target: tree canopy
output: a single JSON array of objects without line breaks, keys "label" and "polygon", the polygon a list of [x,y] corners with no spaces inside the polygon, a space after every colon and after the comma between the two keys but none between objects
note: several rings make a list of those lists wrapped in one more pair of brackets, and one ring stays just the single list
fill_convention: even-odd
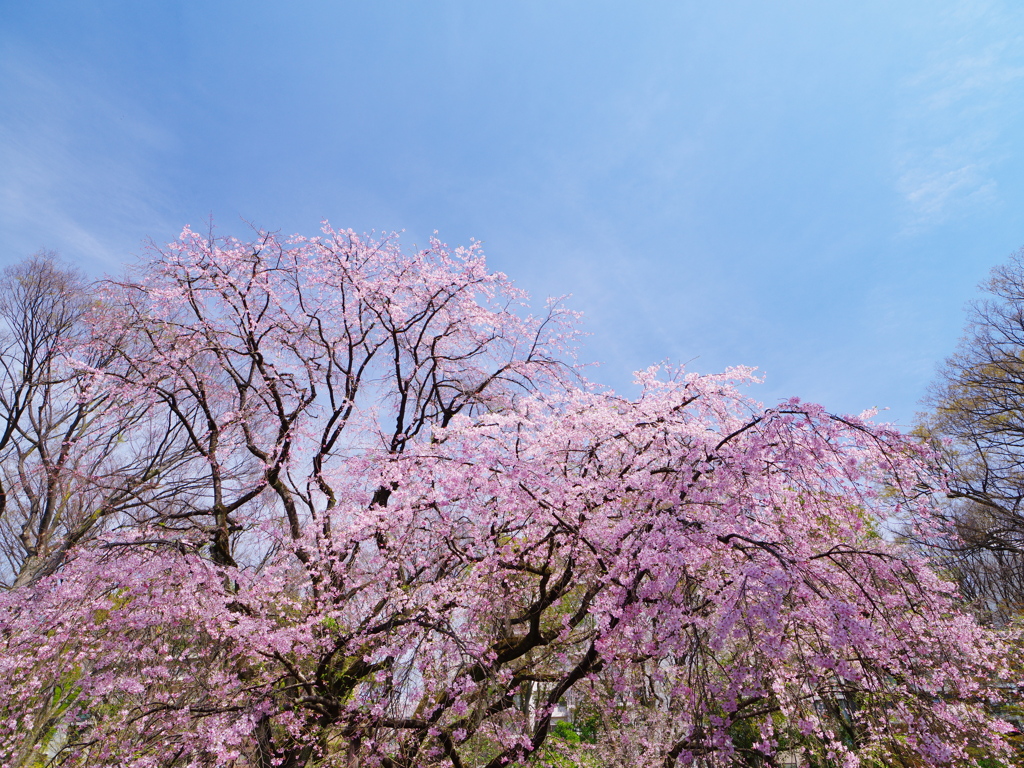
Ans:
[{"label": "tree canopy", "polygon": [[637,374],[643,393],[632,401],[588,384],[572,362],[576,317],[554,301],[537,317],[505,275],[488,272],[479,246],[451,249],[441,242],[408,254],[393,237],[366,239],[326,226],[319,237],[284,239],[265,232],[249,243],[186,231],[127,276],[88,289],[45,259],[8,272],[3,310],[21,295],[28,275],[44,276],[40,306],[65,306],[67,319],[32,342],[18,318],[50,324],[46,310],[7,313],[4,392],[9,434],[1,445],[7,585],[0,601],[0,748],[4,766],[385,766],[501,766],[540,760],[562,701],[595,721],[595,743],[563,746],[599,766],[771,764],[779,749],[800,748],[823,765],[972,765],[976,754],[1002,755],[1004,726],[985,713],[1006,667],[1000,640],[957,609],[957,592],[913,552],[883,535],[895,525],[933,520],[935,480],[927,452],[890,429],[794,399],[767,409],[743,393],[754,372],[739,368],[714,376],[656,367]]}]

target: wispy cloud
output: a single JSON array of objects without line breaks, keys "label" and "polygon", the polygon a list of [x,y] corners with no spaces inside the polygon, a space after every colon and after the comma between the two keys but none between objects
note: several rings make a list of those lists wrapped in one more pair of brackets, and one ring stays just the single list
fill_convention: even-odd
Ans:
[{"label": "wispy cloud", "polygon": [[903,234],[912,235],[969,215],[1000,202],[998,177],[1001,163],[1006,159],[1020,119],[1020,103],[1024,93],[1024,58],[1021,54],[1021,42],[1024,38],[1024,15],[999,3],[962,2],[932,22],[940,29],[942,43],[933,48],[921,69],[901,83],[897,96],[906,105],[898,112],[895,167],[895,186],[904,203]]},{"label": "wispy cloud", "polygon": [[949,219],[965,215],[998,201],[998,182],[993,176],[993,162],[984,158],[984,150],[976,153],[950,151],[950,147],[941,147],[932,151],[909,156],[903,160],[904,171],[899,176],[897,187],[908,209],[903,234],[912,234],[939,224]]},{"label": "wispy cloud", "polygon": [[17,259],[41,247],[53,248],[90,269],[108,270],[123,261],[127,250],[135,250],[144,234],[160,227],[166,207],[161,198],[158,162],[174,146],[174,139],[133,104],[79,82],[57,77],[26,55],[11,53],[0,59],[0,78],[5,106],[0,122],[0,228],[17,240],[5,242],[5,259]]}]

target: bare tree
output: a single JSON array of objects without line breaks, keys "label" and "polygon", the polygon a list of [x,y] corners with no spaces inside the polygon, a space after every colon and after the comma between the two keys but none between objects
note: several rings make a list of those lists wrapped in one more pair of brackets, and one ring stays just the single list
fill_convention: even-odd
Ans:
[{"label": "bare tree", "polygon": [[[115,358],[111,353],[124,339],[109,340],[100,348],[86,319],[97,299],[81,274],[60,264],[53,253],[41,253],[4,270],[0,286],[0,410],[3,420],[0,444],[0,583],[19,587],[55,570],[71,548],[117,518],[152,505],[168,494],[164,484],[189,457],[179,444],[178,429],[140,402],[129,402],[101,383]],[[161,475],[165,476],[159,488],[154,480]]]},{"label": "bare tree", "polygon": [[926,402],[932,409],[922,428],[942,451],[949,473],[950,502],[942,514],[952,539],[936,545],[942,560],[979,612],[1001,623],[1024,610],[1024,249],[1014,254],[1007,263],[996,268],[983,286],[986,296],[971,305],[965,333],[955,354],[945,362]]}]

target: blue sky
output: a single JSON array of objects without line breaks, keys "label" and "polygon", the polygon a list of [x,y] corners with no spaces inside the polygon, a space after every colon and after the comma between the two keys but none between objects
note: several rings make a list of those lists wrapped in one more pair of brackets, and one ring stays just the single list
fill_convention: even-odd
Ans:
[{"label": "blue sky", "polygon": [[611,2],[583,0],[317,2],[0,0],[0,262],[9,263],[45,246],[96,275],[119,269],[149,238],[167,242],[186,224],[201,225],[211,216],[221,232],[245,236],[248,223],[312,235],[322,219],[359,230],[403,230],[406,243],[423,242],[435,228],[450,244],[482,239],[492,267],[506,272],[535,296],[571,294],[590,334],[582,356],[604,363],[591,377],[628,392],[631,371],[667,358],[708,373],[738,364],[758,366],[768,379],[754,394],[769,403],[794,394],[842,413],[889,406],[887,417],[908,425],[939,362],[952,351],[963,324],[963,308],[988,270],[1024,243],[1024,4],[1010,2],[892,1]]}]

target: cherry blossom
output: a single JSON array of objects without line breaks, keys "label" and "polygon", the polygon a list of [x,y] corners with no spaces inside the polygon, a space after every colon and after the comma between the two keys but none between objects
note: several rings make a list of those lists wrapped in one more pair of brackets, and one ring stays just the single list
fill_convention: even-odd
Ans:
[{"label": "cherry blossom", "polygon": [[[0,737],[2,765],[133,766],[501,766],[543,760],[552,748],[571,750],[582,764],[632,766],[748,763],[796,748],[826,765],[973,765],[977,754],[1002,755],[1005,725],[986,714],[1007,667],[1000,639],[958,611],[955,589],[891,536],[896,527],[926,518],[940,482],[929,473],[929,456],[893,429],[793,399],[767,408],[744,393],[758,379],[748,368],[708,376],[660,366],[636,374],[643,393],[632,401],[587,383],[572,361],[576,316],[554,301],[536,318],[506,276],[488,272],[480,248],[452,249],[438,241],[411,255],[392,237],[369,239],[325,226],[321,237],[283,239],[264,232],[249,244],[188,231],[127,277],[107,283],[91,314],[90,350],[115,362],[89,373],[113,401],[141,404],[183,438],[188,453],[168,475],[169,493],[152,487],[104,534],[74,548],[54,573],[0,595]],[[558,746],[549,736],[556,706],[566,702],[596,724],[596,742]]]}]

